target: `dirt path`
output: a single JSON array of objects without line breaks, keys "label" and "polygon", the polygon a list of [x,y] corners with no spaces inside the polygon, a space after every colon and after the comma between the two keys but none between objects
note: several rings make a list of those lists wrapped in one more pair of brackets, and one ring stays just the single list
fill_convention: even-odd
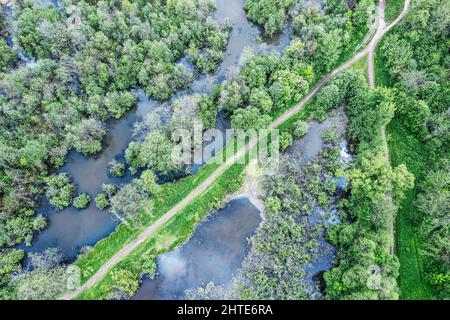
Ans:
[{"label": "dirt path", "polygon": [[[246,150],[250,150],[257,144],[257,140],[252,140],[245,147],[240,149],[236,154],[231,157],[185,198],[153,224],[146,229],[134,240],[125,246],[120,250],[107,262],[87,281],[76,290],[62,297],[61,299],[68,300],[76,298],[80,293],[94,285],[97,282],[120,261],[140,245],[146,241],[152,234],[173,217],[188,205],[191,201],[199,196],[211,186],[217,178],[246,153]],[[334,70],[329,74],[311,91],[297,104],[276,119],[271,123],[270,128],[274,129],[291,117],[300,111],[303,106],[338,73],[348,68],[363,57],[368,54],[374,55],[376,45],[386,32],[390,30],[406,13],[408,9],[410,0],[406,0],[404,9],[401,15],[389,26],[385,28],[384,19],[384,0],[380,0],[379,7],[379,20],[377,32],[366,48],[360,52],[356,54],[349,60]]]},{"label": "dirt path", "polygon": [[[377,31],[374,37],[368,47],[368,68],[369,84],[372,89],[376,88],[375,75],[375,55],[377,46],[383,35],[390,31],[399,21],[401,21],[408,11],[410,3],[410,0],[405,0],[404,7],[400,15],[390,24],[386,27],[384,11],[385,7],[385,0],[380,0],[378,8],[378,22]],[[389,234],[388,248],[387,249],[390,255],[394,254],[395,235],[394,228],[394,220],[390,222],[389,221],[387,226]],[[386,127],[381,127],[381,133],[385,158],[387,163],[390,163],[390,157],[386,134]],[[386,197],[386,201],[392,202],[392,194],[389,193]]]},{"label": "dirt path", "polygon": [[376,48],[379,42],[385,34],[391,30],[396,25],[402,20],[407,13],[410,5],[410,0],[406,0],[404,4],[404,8],[400,14],[393,22],[386,26],[384,10],[386,5],[384,0],[380,0],[378,8],[378,15],[377,24],[378,24],[376,33],[367,48],[368,50],[368,73],[370,86],[375,89],[375,67],[374,65]]}]

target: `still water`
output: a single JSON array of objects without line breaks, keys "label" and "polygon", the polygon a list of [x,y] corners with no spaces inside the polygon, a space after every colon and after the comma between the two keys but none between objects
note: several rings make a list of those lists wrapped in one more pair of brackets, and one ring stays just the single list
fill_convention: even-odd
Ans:
[{"label": "still water", "polygon": [[168,253],[159,256],[157,260],[158,274],[154,279],[145,279],[134,298],[139,300],[158,299],[183,299],[185,290],[192,289],[205,285],[211,281],[218,285],[225,284],[232,279],[234,273],[240,266],[249,249],[247,238],[253,235],[261,220],[259,210],[246,198],[238,198],[232,200],[221,210],[214,214],[206,221],[199,225],[191,238],[186,244]]}]

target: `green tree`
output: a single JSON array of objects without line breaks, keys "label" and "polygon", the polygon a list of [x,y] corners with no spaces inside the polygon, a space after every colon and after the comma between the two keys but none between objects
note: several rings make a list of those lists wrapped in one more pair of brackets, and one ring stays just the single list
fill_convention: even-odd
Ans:
[{"label": "green tree", "polygon": [[126,296],[129,297],[133,296],[139,287],[139,281],[135,275],[130,271],[126,269],[116,269],[111,274],[111,278],[113,282],[113,288],[118,290]]},{"label": "green tree", "polygon": [[426,102],[421,100],[417,100],[412,97],[407,96],[404,94],[396,97],[397,112],[401,118],[402,122],[409,130],[422,139],[425,139],[429,134],[427,126],[427,123],[431,117],[432,114]]},{"label": "green tree", "polygon": [[284,151],[289,148],[292,144],[293,143],[293,139],[292,135],[288,132],[281,132],[279,139],[280,139],[279,144],[281,150]]},{"label": "green tree", "polygon": [[308,82],[301,76],[294,73],[288,70],[277,70],[272,76],[272,84],[269,90],[275,105],[279,109],[287,106],[291,103],[299,100],[307,93],[309,86]]},{"label": "green tree", "polygon": [[293,125],[293,133],[295,137],[300,138],[307,134],[309,129],[309,128],[308,124],[305,121],[301,120],[297,120]]},{"label": "green tree", "polygon": [[121,118],[125,113],[127,111],[131,109],[134,105],[137,99],[136,95],[128,92],[108,92],[105,98],[105,105],[109,113],[113,115],[117,119]]},{"label": "green tree", "polygon": [[127,184],[122,187],[119,190],[110,200],[111,206],[111,213],[119,220],[127,225],[132,226],[138,226],[141,222],[143,212],[150,212],[151,210],[150,204],[145,193],[135,184]]},{"label": "green tree", "polygon": [[102,141],[104,134],[105,136],[106,131],[103,125],[100,121],[96,119],[91,118],[89,119],[84,119],[79,123],[70,127],[68,133],[67,138],[69,142],[77,151],[87,155],[91,155],[97,153],[101,150],[102,146]]},{"label": "green tree", "polygon": [[73,203],[74,207],[81,209],[88,207],[91,200],[90,196],[87,194],[80,194],[80,195],[74,198]]},{"label": "green tree", "polygon": [[266,114],[270,114],[271,110],[272,110],[273,102],[270,96],[267,91],[263,88],[256,88],[251,91],[251,92],[249,100],[251,106],[255,107],[259,109],[261,113]]},{"label": "green tree", "polygon": [[395,77],[400,75],[400,73],[407,69],[411,69],[415,63],[413,56],[413,51],[410,44],[405,40],[400,38],[398,34],[387,35],[381,47],[381,52],[387,67],[391,75]]},{"label": "green tree", "polygon": [[64,268],[60,267],[55,268],[50,270],[40,269],[35,270],[29,273],[18,282],[17,298],[21,300],[53,300],[63,295],[67,287]]},{"label": "green tree", "polygon": [[321,90],[316,96],[315,100],[314,117],[322,122],[325,118],[326,113],[338,107],[340,103],[342,103],[344,97],[344,93],[335,83],[330,83]]},{"label": "green tree", "polygon": [[64,173],[59,173],[61,174],[51,176],[46,179],[46,195],[50,203],[57,208],[62,209],[69,206],[72,202],[73,193],[76,187],[72,184],[68,175]]},{"label": "green tree", "polygon": [[286,24],[287,12],[296,2],[295,0],[276,1],[272,0],[246,0],[244,4],[244,8],[246,11],[249,19],[264,27],[264,30],[267,35],[271,36],[275,33],[281,30]]},{"label": "green tree", "polygon": [[174,160],[172,156],[172,153],[174,145],[170,139],[163,133],[159,131],[155,131],[148,134],[144,141],[140,146],[137,158],[137,163],[139,167],[144,167],[158,173],[167,174],[181,170],[181,163]]},{"label": "green tree", "polygon": [[121,177],[125,175],[125,164],[117,161],[114,158],[113,160],[109,162],[109,171],[112,176],[117,177]]},{"label": "green tree", "polygon": [[258,129],[267,128],[271,121],[271,117],[269,115],[260,113],[259,109],[252,107],[242,108],[236,109],[231,117],[231,124],[233,129],[239,129],[246,130],[253,129],[257,130]]},{"label": "green tree", "polygon": [[206,129],[213,128],[216,124],[216,118],[218,106],[216,102],[212,98],[205,96],[201,96],[199,99],[198,103],[199,109],[199,116],[203,126]]},{"label": "green tree", "polygon": [[16,60],[16,56],[3,38],[1,38],[0,41],[0,71],[3,71]]},{"label": "green tree", "polygon": [[226,111],[231,112],[236,109],[244,106],[248,98],[249,93],[249,89],[240,76],[231,74],[231,79],[226,81],[222,86],[219,102],[220,107]]},{"label": "green tree", "polygon": [[134,182],[144,191],[150,194],[156,194],[159,190],[159,186],[156,181],[157,179],[156,175],[150,170],[147,170],[143,171],[139,179],[135,179]]},{"label": "green tree", "polygon": [[323,33],[320,38],[317,51],[317,56],[315,60],[319,70],[325,73],[329,72],[337,62],[341,53],[342,49],[342,42],[340,32],[341,31],[337,29],[331,30],[333,31]]}]

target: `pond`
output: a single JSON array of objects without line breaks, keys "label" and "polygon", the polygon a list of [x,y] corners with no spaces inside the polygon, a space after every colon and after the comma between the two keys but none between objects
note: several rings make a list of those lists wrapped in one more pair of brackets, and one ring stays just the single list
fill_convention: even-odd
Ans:
[{"label": "pond", "polygon": [[[67,172],[78,186],[78,193],[87,193],[93,198],[100,192],[102,183],[125,183],[130,181],[133,177],[129,174],[123,178],[111,178],[108,173],[108,164],[112,159],[122,160],[126,148],[133,139],[133,128],[135,123],[141,121],[162,104],[145,96],[142,90],[139,90],[140,99],[136,107],[119,120],[110,120],[107,124],[108,133],[105,141],[103,150],[95,157],[86,157],[74,151],[70,152],[65,165],[61,168],[59,172]],[[117,224],[108,212],[97,209],[93,200],[88,208],[81,210],[71,207],[61,210],[54,209],[44,200],[38,212],[47,216],[49,224],[48,228],[35,237],[31,247],[23,245],[18,246],[28,252],[40,252],[51,247],[57,247],[61,249],[67,262],[73,261],[84,246],[92,246],[113,231]],[[281,52],[286,48],[290,41],[288,28],[282,33],[271,39],[265,39],[261,42],[256,39],[260,32],[258,28],[247,20],[243,7],[243,0],[218,0],[215,18],[218,22],[224,22],[226,18],[234,25],[231,33],[223,62],[215,73],[209,76],[202,76],[194,81],[190,89],[178,92],[173,96],[178,96],[192,92],[207,93],[213,84],[222,82],[230,68],[239,66],[239,61],[242,51],[248,47],[259,53],[263,51],[274,51]],[[219,116],[217,127],[224,129],[230,124]],[[186,64],[186,57],[179,62]]]},{"label": "pond", "polygon": [[213,214],[204,222],[199,225],[188,242],[182,246],[157,258],[158,272],[154,279],[145,279],[133,299],[141,300],[158,299],[183,299],[185,295],[185,290],[192,289],[205,285],[211,281],[218,285],[225,284],[231,280],[234,273],[240,266],[249,249],[247,238],[253,235],[261,220],[259,210],[246,198],[237,198],[232,200],[221,210]]},{"label": "pond", "polygon": [[[186,290],[206,285],[209,281],[219,285],[229,282],[242,263],[249,250],[247,238],[253,235],[261,220],[259,210],[246,198],[232,199],[223,209],[210,215],[208,219],[199,225],[188,242],[175,250],[160,256],[157,260],[158,272],[155,279],[145,278],[134,299],[182,299]],[[69,152],[66,164],[59,170],[69,174],[77,185],[79,193],[88,193],[93,199],[101,190],[101,185],[105,183],[128,183],[133,177],[128,171],[125,177],[115,178],[108,175],[108,164],[113,159],[122,160],[125,149],[133,139],[134,126],[161,106],[161,103],[148,98],[142,90],[138,90],[139,100],[136,107],[119,120],[110,120],[107,124],[108,133],[105,139],[103,149],[96,157],[86,157],[74,151]],[[59,211],[43,200],[39,213],[48,216],[49,227],[36,236],[31,247],[19,246],[28,252],[33,251],[39,252],[51,247],[57,247],[61,249],[67,261],[73,261],[84,246],[91,246],[112,232],[118,224],[107,211],[98,210],[93,201],[88,208],[81,210],[71,207]],[[290,27],[285,28],[281,33],[271,38],[263,37],[260,29],[247,20],[243,7],[244,0],[217,0],[216,20],[221,23],[228,19],[233,25],[223,62],[214,74],[197,77],[190,88],[176,93],[175,97],[193,92],[208,93],[213,85],[224,81],[227,73],[230,69],[239,67],[241,55],[247,47],[256,53],[270,51],[282,53],[290,42]],[[308,134],[302,139],[296,141],[289,152],[299,150],[305,157],[305,161],[310,161],[317,157],[323,147],[322,134],[324,130],[338,123],[343,129],[345,121],[328,119],[322,123],[310,122]],[[334,259],[334,249],[324,240],[323,233],[320,239],[324,254],[309,268],[310,281],[318,273],[330,268]],[[351,161],[345,139],[341,144],[341,160]],[[216,128],[225,129],[229,127],[228,121],[219,115]],[[185,57],[179,61],[190,69],[189,60]],[[319,219],[320,211],[315,210],[311,220]],[[308,6],[322,1],[306,1]],[[48,4],[56,1],[42,1]]]}]

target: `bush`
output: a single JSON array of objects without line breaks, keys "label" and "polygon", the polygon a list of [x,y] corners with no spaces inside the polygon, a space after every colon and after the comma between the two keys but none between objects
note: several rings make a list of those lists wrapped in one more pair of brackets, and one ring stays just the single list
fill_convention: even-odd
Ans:
[{"label": "bush", "polygon": [[299,120],[293,124],[293,135],[298,138],[300,138],[307,134],[309,129],[309,128],[308,124],[305,121]]},{"label": "bush", "polygon": [[159,188],[159,186],[156,181],[157,178],[155,174],[150,170],[147,170],[143,171],[140,178],[139,179],[135,179],[134,182],[145,192],[150,194],[154,194],[158,192]]},{"label": "bush", "polygon": [[124,176],[125,172],[125,164],[120,162],[115,161],[117,160],[112,160],[109,164],[110,166],[109,171],[112,176],[116,177],[120,177]]},{"label": "bush", "polygon": [[142,272],[148,277],[152,279],[153,279],[156,274],[157,270],[157,266],[155,261],[155,257],[151,250],[147,250],[141,257]]},{"label": "bush", "polygon": [[293,138],[291,134],[287,132],[282,132],[280,135],[279,145],[281,151],[284,151],[291,146],[293,142]]},{"label": "bush", "polygon": [[89,204],[91,200],[90,196],[87,194],[81,194],[75,198],[73,202],[74,207],[80,209],[88,207]]},{"label": "bush", "polygon": [[96,207],[99,209],[104,210],[110,205],[108,197],[103,193],[101,193],[97,195],[95,199]]},{"label": "bush", "polygon": [[111,273],[111,277],[114,284],[114,288],[118,290],[122,293],[128,297],[132,297],[139,287],[139,281],[131,271],[124,269],[118,269],[120,270],[115,270]]}]

